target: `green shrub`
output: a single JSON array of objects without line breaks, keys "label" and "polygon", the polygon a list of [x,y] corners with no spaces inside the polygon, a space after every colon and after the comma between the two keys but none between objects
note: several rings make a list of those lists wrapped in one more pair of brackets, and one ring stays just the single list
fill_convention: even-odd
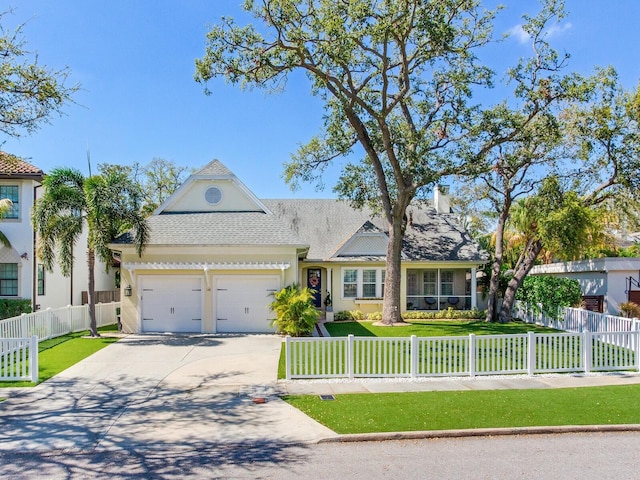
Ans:
[{"label": "green shrub", "polygon": [[313,303],[314,295],[314,291],[308,288],[301,288],[299,284],[293,284],[273,294],[274,300],[270,305],[271,310],[276,314],[276,318],[272,320],[272,325],[276,326],[277,330],[281,333],[297,337],[302,336],[309,336],[312,332],[319,317],[319,313]]},{"label": "green shrub", "polygon": [[335,321],[361,321],[365,319],[364,313],[358,310],[353,310],[351,311],[340,311],[335,313],[334,318]]},{"label": "green shrub", "polygon": [[31,302],[29,299],[0,299],[0,319],[4,319],[19,316],[23,313],[32,313]]},{"label": "green shrub", "polygon": [[443,319],[482,319],[486,317],[486,312],[475,309],[467,310],[456,310],[450,307],[446,309],[438,311],[421,311],[417,310],[413,311],[409,311],[402,314],[403,319],[408,320],[420,320]]},{"label": "green shrub", "polygon": [[524,302],[534,311],[558,319],[560,318],[560,309],[563,307],[572,307],[580,304],[582,300],[582,292],[578,280],[551,276],[539,275],[541,276],[530,276],[526,277],[522,286],[517,290],[516,299]]},{"label": "green shrub", "polygon": [[382,319],[382,312],[375,312],[371,313],[368,313],[367,316],[367,320],[372,321],[381,321]]}]

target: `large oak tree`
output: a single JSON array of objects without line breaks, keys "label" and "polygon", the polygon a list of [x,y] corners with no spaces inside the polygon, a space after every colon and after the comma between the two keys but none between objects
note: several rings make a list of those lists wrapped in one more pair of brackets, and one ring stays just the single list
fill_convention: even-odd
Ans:
[{"label": "large oak tree", "polygon": [[[400,267],[402,240],[407,224],[406,209],[415,197],[446,175],[459,171],[463,158],[455,154],[458,141],[468,133],[473,110],[470,101],[474,88],[490,85],[492,73],[477,62],[476,51],[490,40],[493,12],[484,11],[477,0],[246,0],[243,8],[255,18],[255,25],[238,26],[232,19],[224,18],[208,34],[205,55],[196,62],[196,79],[202,83],[218,77],[243,86],[273,89],[284,88],[287,77],[294,72],[305,72],[310,80],[312,93],[324,100],[324,129],[298,150],[286,167],[285,178],[294,185],[299,181],[317,181],[329,163],[337,157],[350,156],[338,186],[339,193],[357,206],[370,205],[383,214],[388,224],[388,241],[383,318],[384,323],[400,322]],[[361,160],[352,160],[354,155],[363,155]]]}]

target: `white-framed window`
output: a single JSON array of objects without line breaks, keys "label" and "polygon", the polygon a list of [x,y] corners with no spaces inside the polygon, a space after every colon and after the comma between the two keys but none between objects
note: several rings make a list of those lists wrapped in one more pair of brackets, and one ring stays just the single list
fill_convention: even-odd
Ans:
[{"label": "white-framed window", "polygon": [[18,265],[15,263],[0,263],[0,296],[9,296],[18,297]]},{"label": "white-framed window", "polygon": [[342,286],[343,298],[382,298],[384,291],[385,270],[382,268],[367,268],[342,268]]},{"label": "white-framed window", "polygon": [[10,210],[5,214],[3,218],[8,219],[20,219],[20,214],[19,187],[18,185],[0,185],[0,199],[4,199],[6,198],[12,201],[13,204]]},{"label": "white-framed window", "polygon": [[41,296],[45,295],[45,269],[43,264],[38,264],[37,267],[37,295]]},{"label": "white-framed window", "polygon": [[441,270],[440,275],[440,289],[441,295],[445,296],[449,295],[453,295],[454,291],[454,278],[453,271],[449,270]]},{"label": "white-framed window", "polygon": [[375,298],[376,296],[377,281],[376,280],[377,275],[377,270],[373,269],[366,269],[362,271],[363,280],[362,281],[362,298]]},{"label": "white-framed window", "polygon": [[353,298],[357,297],[358,273],[358,269],[344,269],[343,272],[343,290],[342,288],[344,298]]},{"label": "white-framed window", "polygon": [[423,272],[423,295],[436,296],[437,294],[437,270],[427,270]]}]

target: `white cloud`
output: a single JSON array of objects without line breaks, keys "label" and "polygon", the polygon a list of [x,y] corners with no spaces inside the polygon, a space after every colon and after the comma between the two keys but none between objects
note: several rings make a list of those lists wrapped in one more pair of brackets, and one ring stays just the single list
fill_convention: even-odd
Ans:
[{"label": "white cloud", "polygon": [[[523,44],[528,43],[532,37],[524,30],[522,25],[518,24],[510,28],[505,35],[508,37],[515,38],[518,43]],[[571,29],[574,26],[569,22],[563,25],[557,24],[553,25],[544,31],[544,36],[548,39],[559,36]]]},{"label": "white cloud", "polygon": [[530,39],[530,35],[525,32],[521,24],[518,24],[509,29],[506,33],[506,36],[515,38],[520,44],[527,43]]},{"label": "white cloud", "polygon": [[552,26],[547,30],[546,35],[550,38],[556,36],[558,36],[571,29],[573,25],[569,22],[565,23],[567,24],[562,25],[556,24]]}]

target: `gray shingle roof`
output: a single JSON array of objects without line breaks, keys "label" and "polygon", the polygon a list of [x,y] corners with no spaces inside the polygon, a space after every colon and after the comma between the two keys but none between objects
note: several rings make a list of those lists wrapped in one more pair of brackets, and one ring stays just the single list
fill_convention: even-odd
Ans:
[{"label": "gray shingle roof", "polygon": [[[166,213],[149,217],[148,222],[151,234],[148,245],[289,245],[294,246],[304,244],[278,217],[258,212],[205,212],[203,213]],[[115,239],[114,244],[132,244],[133,238],[129,232]]]},{"label": "gray shingle roof", "polygon": [[228,176],[233,174],[223,163],[216,159],[214,159],[208,164],[194,174],[195,175],[203,175],[210,176],[208,175],[223,176]]},{"label": "gray shingle roof", "polygon": [[[336,252],[357,233],[388,233],[386,222],[381,216],[373,216],[369,210],[355,210],[345,201],[329,199],[288,200],[261,200],[272,213],[244,211],[240,212],[163,212],[148,219],[151,235],[149,245],[213,245],[285,245],[309,248],[306,258],[310,260],[329,261],[384,261],[384,255],[377,254],[364,256],[337,257]],[[413,261],[485,261],[487,256],[464,230],[452,214],[439,214],[430,206],[421,204],[409,207],[411,221],[407,229],[403,244],[403,259]],[[214,160],[192,176],[233,176],[232,172],[218,160]],[[114,244],[131,244],[133,239],[129,232],[114,240]]]},{"label": "gray shingle roof", "polygon": [[[335,251],[356,233],[366,231],[376,231],[389,232],[385,222],[380,216],[372,217],[370,210],[355,210],[347,202],[336,200],[263,200],[266,206],[286,223],[303,242],[311,245],[307,257],[311,260],[344,260],[348,258],[333,258]],[[453,214],[438,214],[431,206],[412,206],[408,208],[414,221],[407,228],[403,244],[403,256],[406,260],[421,261],[485,261],[488,257],[462,227]],[[374,257],[359,257],[360,260],[374,260]]]}]

